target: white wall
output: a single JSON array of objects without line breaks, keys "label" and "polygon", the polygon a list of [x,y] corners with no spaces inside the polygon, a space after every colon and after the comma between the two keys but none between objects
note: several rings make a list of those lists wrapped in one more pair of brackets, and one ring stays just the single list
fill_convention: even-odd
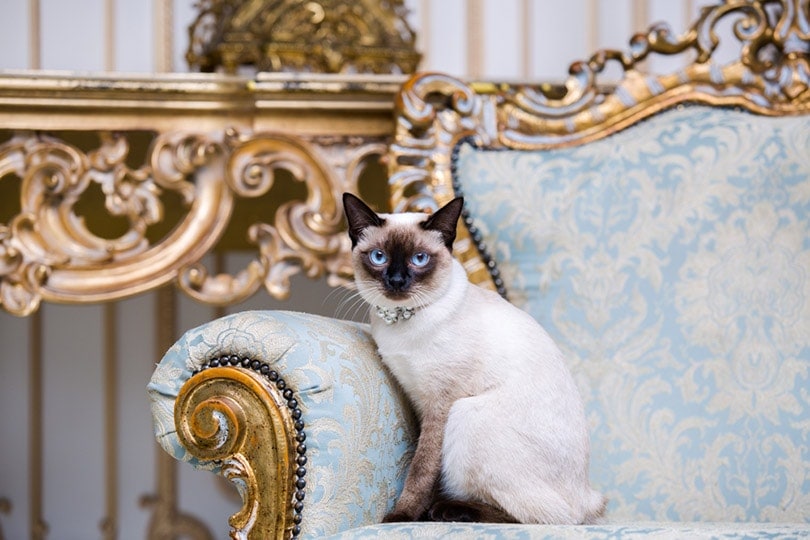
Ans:
[{"label": "white wall", "polygon": [[[630,35],[652,20],[666,19],[680,32],[702,3],[665,0],[482,0],[475,6],[480,16],[468,18],[465,10],[480,0],[408,0],[412,23],[419,33],[418,45],[426,55],[421,69],[443,71],[457,76],[487,79],[561,80],[571,62],[600,47],[625,48]],[[82,539],[101,537],[99,523],[104,516],[103,423],[102,307],[42,306],[45,333],[43,377],[45,430],[44,473],[44,517],[50,528],[49,538]],[[166,52],[176,71],[185,71],[186,28],[195,15],[191,0],[175,0],[171,5],[173,31],[168,42],[159,39],[161,0],[41,0],[40,42],[31,43],[37,29],[30,22],[30,0],[2,0],[0,20],[0,70],[39,67],[46,70],[151,72],[166,68],[158,58]],[[141,497],[154,491],[155,449],[144,388],[157,359],[153,349],[155,295],[149,294],[121,302],[117,306],[119,425],[119,538],[144,538],[150,513],[138,504]],[[14,506],[8,515],[0,514],[0,529],[7,539],[30,538],[29,519],[29,348],[29,322],[0,312],[0,486],[0,495]],[[208,523],[216,539],[227,536],[227,516],[236,510],[236,503],[211,475],[180,466],[180,507]],[[232,310],[251,308],[295,309],[335,316],[342,294],[331,294],[325,283],[297,278],[290,302],[275,302],[263,294]],[[179,326],[181,331],[213,318],[214,310],[183,298],[180,304]],[[236,270],[246,263],[235,255],[228,263]],[[652,69],[671,69],[672,62],[653,62]],[[468,45],[479,48],[480,56],[468,55]]]},{"label": "white wall", "polygon": [[[411,24],[418,32],[417,46],[425,54],[421,69],[447,72],[460,77],[473,76],[486,79],[557,80],[565,76],[570,62],[585,58],[597,48],[626,48],[631,35],[655,21],[667,20],[676,31],[684,29],[687,20],[693,20],[706,0],[478,0],[406,0]],[[0,21],[0,70],[35,68],[50,70],[95,71],[109,69],[122,72],[187,71],[184,56],[187,45],[187,28],[195,16],[194,0],[3,0]],[[482,58],[469,62],[467,47],[478,42],[483,50]],[[40,26],[32,22],[31,5],[39,4]],[[159,29],[165,23],[173,30],[165,41]],[[171,60],[171,67],[158,60],[165,50]],[[479,6],[479,16],[467,14],[474,6]],[[164,14],[169,14],[171,20],[165,21]]]}]

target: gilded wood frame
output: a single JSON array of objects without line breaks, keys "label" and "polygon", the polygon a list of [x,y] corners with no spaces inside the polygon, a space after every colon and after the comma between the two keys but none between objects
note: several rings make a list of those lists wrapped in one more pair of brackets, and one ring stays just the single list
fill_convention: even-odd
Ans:
[{"label": "gilded wood frame", "polygon": [[[534,150],[574,146],[602,138],[663,110],[688,102],[737,107],[762,115],[807,114],[810,110],[810,5],[806,0],[727,0],[703,9],[697,21],[680,36],[662,22],[631,38],[629,51],[600,50],[587,60],[571,64],[567,80],[559,86],[486,83],[466,83],[442,73],[422,73],[408,80],[396,99],[396,131],[388,158],[391,205],[395,210],[432,209],[454,198],[452,156],[459,142],[468,138],[478,147]],[[494,289],[503,289],[499,276],[489,273],[495,266],[482,252],[484,247],[477,233],[461,226],[456,245],[456,254],[464,263],[473,281]],[[675,73],[656,75],[644,72],[641,65],[650,55],[692,54],[695,58]],[[740,49],[737,59],[722,66],[713,59],[720,43],[719,24],[732,19],[733,37]],[[623,75],[617,83],[602,81],[607,66],[618,65]]]},{"label": "gilded wood frame", "polygon": [[236,367],[213,367],[199,373],[187,381],[178,397],[174,412],[179,440],[196,459],[221,462],[221,474],[239,487],[244,503],[242,509],[229,519],[234,539],[249,532],[248,538],[289,538],[294,526],[293,497],[296,466],[294,460],[296,443],[293,418],[280,392],[259,375],[248,370]]},{"label": "gilded wood frame", "polygon": [[[358,192],[360,178],[369,162],[384,155],[392,129],[392,97],[404,79],[398,76],[300,75],[263,74],[252,79],[215,75],[166,76],[145,78],[71,77],[23,72],[0,75],[0,124],[13,135],[0,146],[0,179],[20,178],[19,200],[0,203],[9,220],[0,224],[0,306],[21,317],[33,313],[42,301],[65,303],[93,303],[111,301],[158,288],[172,282],[193,298],[218,306],[239,302],[263,287],[276,298],[289,295],[289,277],[301,271],[312,277],[325,276],[334,286],[350,279],[349,246],[344,234],[339,200],[344,191]],[[262,197],[272,189],[281,171],[305,187],[305,199],[286,201],[274,215],[249,227],[246,240],[256,252],[255,260],[235,275],[211,275],[199,261],[216,246],[233,217],[236,200]],[[115,238],[105,238],[88,228],[76,208],[92,189],[103,191],[105,213],[127,222],[127,230]],[[172,193],[183,205],[179,221],[163,238],[150,239],[147,230],[168,220],[161,194]],[[147,132],[154,134],[143,162],[133,165],[126,133]],[[62,132],[98,134],[98,146],[87,151],[65,139]]]}]

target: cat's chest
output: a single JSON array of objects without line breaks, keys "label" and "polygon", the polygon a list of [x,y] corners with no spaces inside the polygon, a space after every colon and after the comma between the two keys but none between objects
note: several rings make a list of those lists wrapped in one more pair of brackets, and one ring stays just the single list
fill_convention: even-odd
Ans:
[{"label": "cat's chest", "polygon": [[446,394],[447,389],[455,386],[455,379],[463,372],[468,378],[471,374],[470,352],[465,350],[466,344],[455,340],[452,333],[436,327],[424,330],[415,326],[412,328],[397,328],[385,327],[376,329],[374,336],[383,360],[403,387],[414,397],[424,394],[429,395]]},{"label": "cat's chest", "polygon": [[429,335],[418,332],[397,331],[389,328],[385,328],[373,333],[380,353],[386,362],[394,367],[408,370],[421,371],[444,368],[447,361],[447,355],[454,348],[453,343],[440,333],[433,333]]}]

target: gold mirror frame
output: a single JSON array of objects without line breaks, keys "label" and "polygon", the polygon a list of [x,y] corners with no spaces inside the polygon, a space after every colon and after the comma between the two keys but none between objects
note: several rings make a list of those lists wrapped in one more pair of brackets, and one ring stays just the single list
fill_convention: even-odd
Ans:
[{"label": "gold mirror frame", "polygon": [[[571,64],[568,79],[559,87],[464,82],[440,73],[420,73],[406,82],[395,103],[396,133],[388,155],[392,207],[397,211],[432,209],[454,198],[452,154],[462,139],[469,139],[478,147],[535,150],[572,146],[602,138],[668,108],[688,102],[737,107],[759,114],[776,116],[810,113],[810,3],[806,0],[729,0],[703,9],[695,24],[679,37],[666,24],[658,24],[631,39],[629,52],[602,49],[587,60]],[[499,278],[490,274],[491,265],[481,253],[481,241],[465,227],[460,228],[455,248],[473,281],[493,289],[503,288]],[[659,76],[642,72],[642,62],[652,55],[670,55],[693,54],[695,59],[678,72]],[[719,44],[718,24],[729,19],[740,50],[738,59],[722,66],[712,61]],[[622,69],[622,79],[616,84],[603,83],[602,76],[611,63]]]}]

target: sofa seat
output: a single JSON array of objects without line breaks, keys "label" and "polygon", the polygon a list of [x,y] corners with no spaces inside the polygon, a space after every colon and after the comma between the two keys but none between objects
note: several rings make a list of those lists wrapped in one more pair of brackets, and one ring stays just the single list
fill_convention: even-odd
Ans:
[{"label": "sofa seat", "polygon": [[810,523],[780,523],[776,524],[748,523],[718,523],[628,522],[583,526],[521,525],[445,523],[416,523],[371,525],[350,530],[328,537],[328,540],[349,540],[372,539],[399,540],[428,539],[457,540],[551,540],[561,539],[581,540],[612,539],[635,540],[703,540],[727,538],[732,539],[786,539],[810,537]]},{"label": "sofa seat", "polygon": [[[174,416],[177,397],[189,379],[212,359],[233,356],[258,361],[284,377],[304,416],[307,449],[306,484],[302,489],[304,505],[300,538],[494,538],[791,538],[810,537],[810,524],[786,520],[766,524],[753,517],[737,523],[691,521],[671,522],[650,520],[641,515],[640,520],[626,519],[609,509],[605,524],[589,526],[544,526],[436,523],[377,524],[392,507],[401,489],[415,441],[415,420],[395,382],[380,361],[367,325],[301,313],[277,311],[250,311],[230,315],[190,330],[168,351],[156,369],[149,387],[157,439],[170,454],[199,468],[222,472],[223,462],[196,460],[179,441]],[[609,492],[610,486],[596,485]]]}]

